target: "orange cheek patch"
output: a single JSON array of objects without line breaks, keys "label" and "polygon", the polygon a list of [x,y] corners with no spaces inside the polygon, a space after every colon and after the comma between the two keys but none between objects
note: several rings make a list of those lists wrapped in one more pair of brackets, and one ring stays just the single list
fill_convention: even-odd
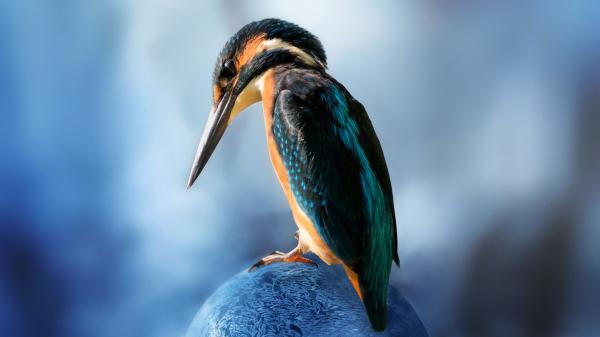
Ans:
[{"label": "orange cheek patch", "polygon": [[266,35],[262,34],[249,40],[244,47],[244,48],[237,58],[238,70],[247,63],[256,55],[261,44],[265,40],[265,36]]},{"label": "orange cheek patch", "polygon": [[222,91],[220,87],[218,85],[214,85],[213,88],[213,100],[217,105],[220,100],[222,95]]}]

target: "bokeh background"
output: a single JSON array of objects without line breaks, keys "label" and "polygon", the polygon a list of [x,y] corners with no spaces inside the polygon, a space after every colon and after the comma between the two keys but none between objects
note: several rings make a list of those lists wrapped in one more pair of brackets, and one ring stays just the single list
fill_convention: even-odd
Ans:
[{"label": "bokeh background", "polygon": [[245,23],[267,17],[280,17],[300,24],[320,37],[328,53],[331,73],[366,106],[382,142],[392,178],[398,224],[401,269],[394,269],[391,281],[412,303],[433,336],[600,336],[600,255],[600,2],[593,0],[479,0],[331,1],[81,1],[8,1],[0,2],[0,335],[8,337],[33,336],[147,337],[182,336],[204,299],[227,279],[272,250],[291,250],[295,227],[267,155],[261,106],[253,106],[232,125],[193,190],[185,190],[186,177],[210,106],[210,80],[214,61],[224,42]]}]

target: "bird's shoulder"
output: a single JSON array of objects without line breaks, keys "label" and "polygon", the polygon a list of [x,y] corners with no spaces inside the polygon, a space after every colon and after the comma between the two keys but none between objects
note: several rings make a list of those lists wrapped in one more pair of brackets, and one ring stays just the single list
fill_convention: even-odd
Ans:
[{"label": "bird's shoulder", "polygon": [[[296,127],[308,137],[316,140],[326,136],[331,136],[339,130],[354,126],[360,128],[351,115],[357,113],[363,116],[356,116],[357,122],[368,118],[364,109],[355,109],[356,103],[362,107],[350,94],[343,85],[338,82],[322,69],[282,66],[275,69],[275,98],[279,108],[277,112],[281,114],[289,121],[292,128]],[[341,145],[337,142],[323,143],[324,146],[336,147]]]},{"label": "bird's shoulder", "polygon": [[280,93],[285,90],[289,91],[294,94],[297,98],[310,102],[318,98],[317,96],[330,88],[334,87],[337,83],[328,74],[321,70],[310,68],[303,68],[284,66],[275,68],[274,73],[276,81],[276,92]]}]

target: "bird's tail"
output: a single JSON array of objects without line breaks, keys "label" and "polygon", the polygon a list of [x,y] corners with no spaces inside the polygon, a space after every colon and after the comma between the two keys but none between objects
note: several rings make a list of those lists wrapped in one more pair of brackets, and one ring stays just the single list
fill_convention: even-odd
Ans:
[{"label": "bird's tail", "polygon": [[366,273],[362,273],[359,275],[346,266],[343,267],[351,283],[359,297],[362,301],[364,305],[371,324],[376,331],[384,331],[387,323],[387,298],[388,288],[389,272],[381,278],[367,277]]},{"label": "bird's tail", "polygon": [[385,289],[377,289],[378,287],[373,288],[370,282],[365,280],[359,276],[359,283],[362,289],[362,300],[372,326],[376,331],[384,331],[387,323],[387,283],[382,287]]}]

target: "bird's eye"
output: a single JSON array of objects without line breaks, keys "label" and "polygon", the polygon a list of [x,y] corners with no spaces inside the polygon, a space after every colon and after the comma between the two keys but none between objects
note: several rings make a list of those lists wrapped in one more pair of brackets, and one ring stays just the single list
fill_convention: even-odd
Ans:
[{"label": "bird's eye", "polygon": [[234,76],[236,72],[235,63],[232,59],[228,59],[223,63],[222,70],[222,76],[226,78],[230,78]]}]

